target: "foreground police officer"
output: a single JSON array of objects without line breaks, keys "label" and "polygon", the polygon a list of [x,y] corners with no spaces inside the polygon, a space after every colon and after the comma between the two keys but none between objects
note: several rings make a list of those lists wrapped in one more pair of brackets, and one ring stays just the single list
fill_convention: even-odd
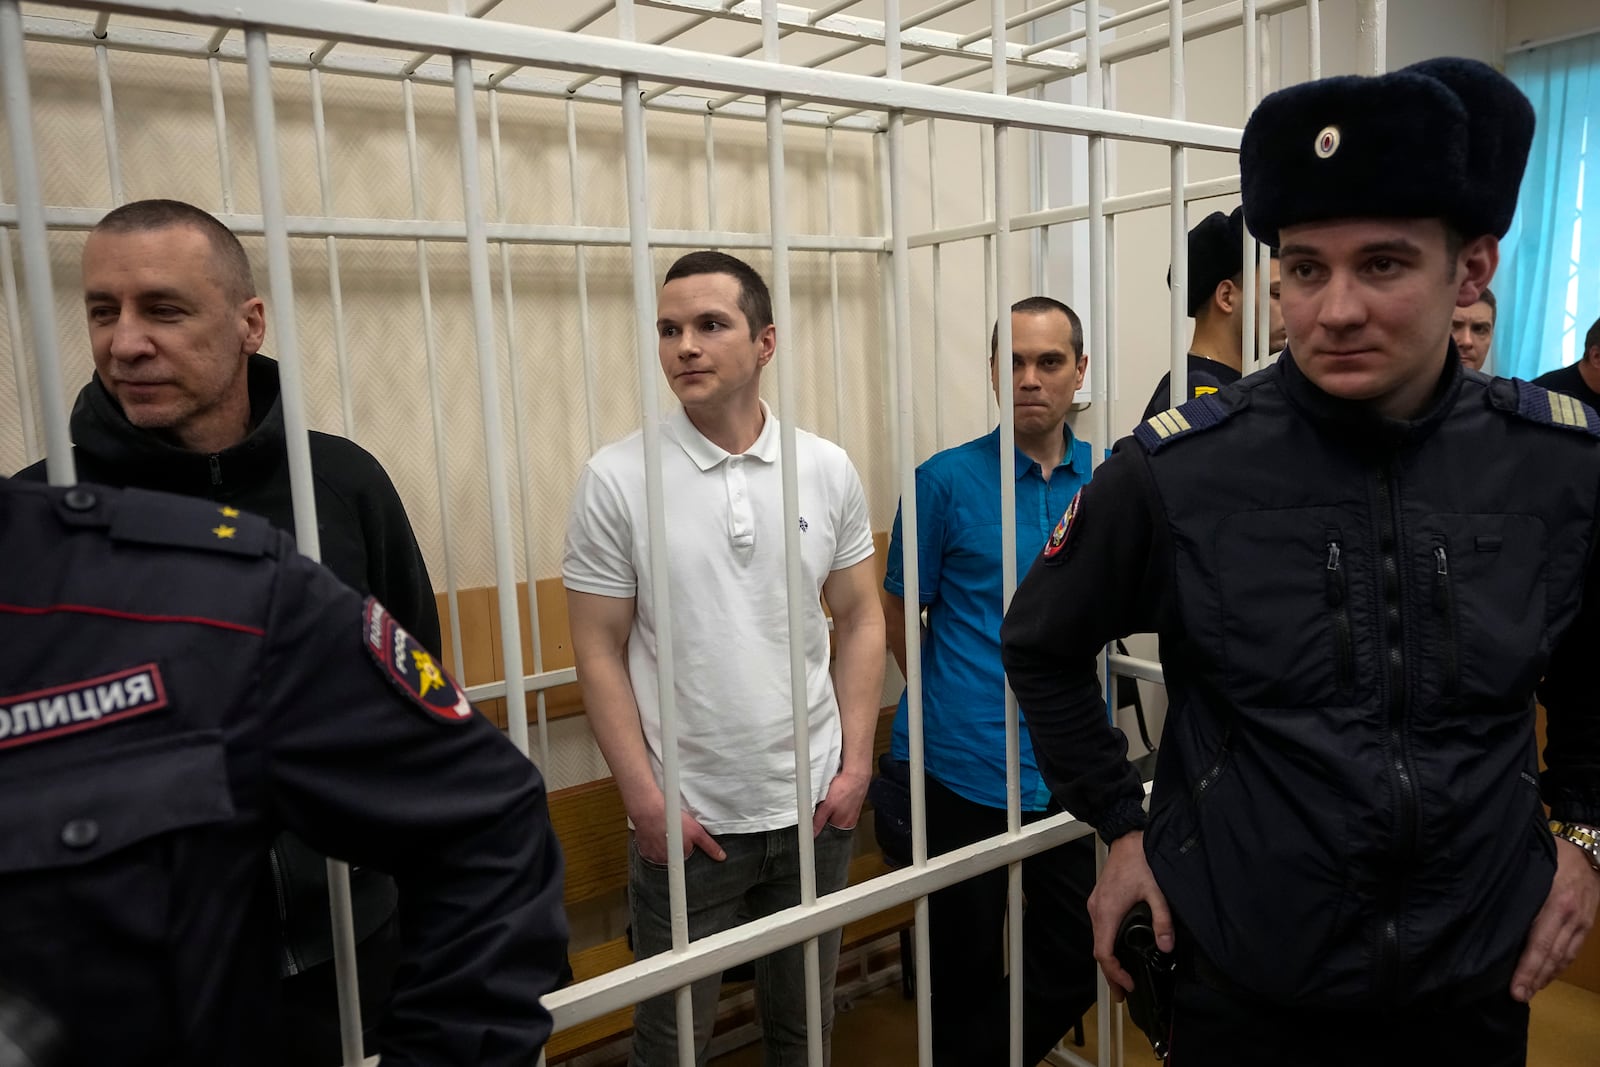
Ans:
[{"label": "foreground police officer", "polygon": [[[1600,821],[1600,722],[1589,672],[1600,635],[1600,568],[1593,563],[1600,506],[1600,429],[1592,412],[1529,384],[1464,371],[1450,341],[1451,309],[1474,303],[1495,270],[1531,138],[1533,114],[1522,94],[1488,66],[1465,60],[1432,60],[1380,78],[1335,78],[1286,89],[1263,100],[1244,131],[1241,160],[1246,221],[1258,239],[1280,247],[1288,347],[1274,367],[1146,421],[1095,475],[1017,592],[1003,629],[1005,661],[1046,776],[1067,808],[1095,825],[1112,850],[1091,903],[1101,966],[1114,984],[1129,984],[1109,952],[1116,924],[1138,899],[1152,905],[1159,940],[1180,954],[1171,1062],[1178,1065],[1413,1063],[1523,1064],[1529,1000],[1577,953],[1600,899],[1591,831]],[[1106,724],[1094,661],[1112,636],[1158,630],[1171,706],[1148,820],[1123,738]],[[1550,727],[1542,794],[1559,823],[1554,837],[1541,809],[1532,700],[1539,679]]]},{"label": "foreground police officer", "polygon": [[266,852],[275,832],[290,828],[325,853],[390,871],[402,888],[401,959],[380,1041],[384,1065],[532,1064],[551,1029],[538,997],[554,988],[566,949],[560,859],[539,774],[470,704],[429,653],[374,599],[362,600],[260,519],[214,502],[87,486],[64,489],[0,480],[0,791],[0,981],[61,1022],[71,1065],[233,1065],[267,1063],[277,981]]}]

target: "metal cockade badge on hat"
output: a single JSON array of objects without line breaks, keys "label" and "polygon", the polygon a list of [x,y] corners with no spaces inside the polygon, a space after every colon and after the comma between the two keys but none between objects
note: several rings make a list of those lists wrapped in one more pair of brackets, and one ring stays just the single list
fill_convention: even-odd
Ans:
[{"label": "metal cockade badge on hat", "polygon": [[1318,135],[1315,142],[1314,149],[1319,158],[1326,159],[1332,156],[1339,148],[1341,137],[1339,127],[1335,125],[1330,125],[1323,128]]}]

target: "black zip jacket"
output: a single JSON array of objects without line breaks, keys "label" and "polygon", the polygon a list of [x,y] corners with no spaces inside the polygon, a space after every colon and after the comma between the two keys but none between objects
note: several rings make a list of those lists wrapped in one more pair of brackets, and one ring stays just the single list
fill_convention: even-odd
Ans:
[{"label": "black zip jacket", "polygon": [[318,848],[393,873],[405,894],[398,922],[401,958],[378,1046],[385,1067],[532,1065],[551,1027],[539,998],[556,987],[566,940],[560,857],[540,776],[372,598],[366,601],[294,551],[290,540],[253,515],[226,516],[211,502],[88,485],[59,489],[0,480],[0,642],[12,653],[0,659],[0,985],[17,991],[58,1020],[71,1047],[59,1067],[264,1067],[281,1064],[272,1031],[276,985],[263,856],[275,833],[291,827]]},{"label": "black zip jacket", "polygon": [[[1594,562],[1600,477],[1600,418],[1528,384],[1462,371],[1452,347],[1428,410],[1414,422],[1387,421],[1313,387],[1286,351],[1273,367],[1140,426],[1085,487],[1061,549],[1034,562],[1003,624],[1003,657],[1046,776],[1064,806],[1111,838],[1144,827],[1146,856],[1190,943],[1231,982],[1271,1003],[1340,1006],[1399,1005],[1428,994],[1474,996],[1505,987],[1554,875],[1554,845],[1540,805],[1532,705],[1537,684],[1550,720],[1542,794],[1557,818],[1600,823],[1600,726],[1590,661],[1600,642],[1600,587]],[[1095,662],[1111,638],[1158,631],[1170,703],[1147,825],[1137,777],[1125,760],[1126,740],[1107,724]]]},{"label": "black zip jacket", "polygon": [[[277,363],[258,353],[248,359],[248,382],[253,426],[241,443],[214,455],[188,451],[130,423],[115,399],[95,377],[79,393],[70,420],[77,474],[80,481],[169,492],[208,499],[256,513],[294,537],[294,523]],[[358,592],[376,596],[435,657],[441,653],[440,627],[432,585],[401,501],[385,471],[374,457],[348,439],[313,431],[309,434],[322,563]],[[332,936],[324,858],[291,834],[277,841],[270,856],[282,933],[279,967],[286,976],[332,961]],[[394,914],[397,898],[393,880],[375,871],[352,871],[352,892],[357,940],[364,940]],[[45,480],[43,461],[17,474],[20,479]]]}]

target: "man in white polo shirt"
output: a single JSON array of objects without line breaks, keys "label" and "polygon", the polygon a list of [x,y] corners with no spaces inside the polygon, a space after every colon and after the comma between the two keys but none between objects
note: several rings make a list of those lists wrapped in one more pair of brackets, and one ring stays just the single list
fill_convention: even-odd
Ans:
[{"label": "man in white polo shirt", "polygon": [[[685,255],[669,269],[659,296],[657,328],[661,367],[683,408],[664,423],[661,438],[689,936],[699,938],[799,903],[800,891],[779,424],[759,395],[759,376],[777,348],[769,292],[758,272],[731,255],[706,251]],[[592,729],[622,794],[633,829],[629,895],[636,955],[643,958],[671,948],[657,651],[642,434],[637,433],[593,455],[580,478],[570,520],[563,568],[579,680]],[[842,448],[796,430],[800,544],[805,585],[804,632],[816,885],[819,895],[846,885],[852,835],[867,787],[884,665],[884,626],[877,600],[870,522],[859,477]],[[756,961],[757,998],[768,1065],[804,1064],[807,1046],[803,954],[799,945]],[[667,1067],[678,1064],[674,998],[665,994],[637,1006],[632,1061],[633,1067]],[[714,1019],[720,975],[692,986],[697,1063],[703,1065]],[[829,1050],[838,931],[820,940],[824,1049]],[[837,662],[830,678],[829,635],[818,595],[825,597],[834,622]]]}]

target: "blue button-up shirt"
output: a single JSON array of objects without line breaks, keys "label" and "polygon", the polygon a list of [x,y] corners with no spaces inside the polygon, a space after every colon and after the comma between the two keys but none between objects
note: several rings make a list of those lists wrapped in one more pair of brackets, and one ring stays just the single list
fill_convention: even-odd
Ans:
[{"label": "blue button-up shirt", "polygon": [[[924,749],[926,771],[947,787],[974,803],[996,808],[1006,805],[1004,686],[999,637],[1003,615],[1000,474],[1000,438],[998,431],[934,455],[917,468],[919,595],[928,612],[928,635],[922,646]],[[1016,531],[1019,574],[1025,573],[1091,471],[1091,447],[1065,427],[1065,456],[1046,482],[1039,465],[1017,449],[1012,470],[1016,481]],[[1021,734],[1021,798],[1023,811],[1044,811],[1051,799],[1039,773],[1028,733]],[[889,547],[884,589],[904,598],[901,516],[897,510]],[[892,753],[897,758],[908,759],[908,712],[904,692],[893,724]],[[916,647],[915,635],[908,634],[908,652]]]}]

